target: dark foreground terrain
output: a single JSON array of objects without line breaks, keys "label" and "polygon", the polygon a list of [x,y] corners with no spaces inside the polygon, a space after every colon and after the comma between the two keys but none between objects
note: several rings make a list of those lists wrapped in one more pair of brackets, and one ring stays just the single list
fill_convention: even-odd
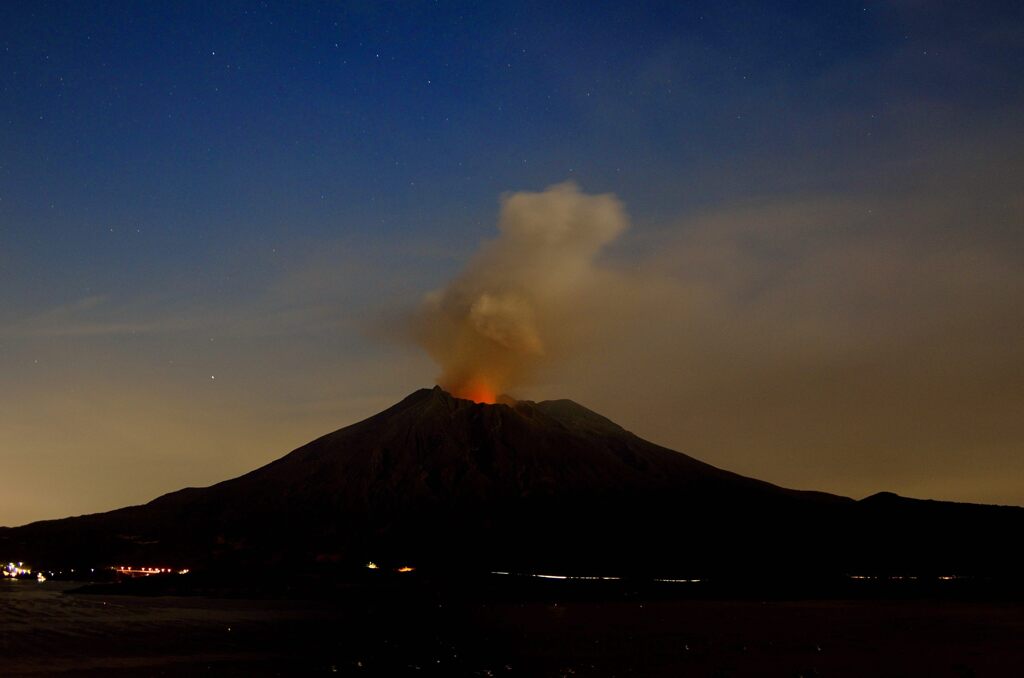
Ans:
[{"label": "dark foreground terrain", "polygon": [[[1024,508],[923,501],[882,493],[861,500],[787,489],[734,474],[644,440],[572,401],[475,403],[425,388],[371,418],[328,434],[257,470],[207,488],[186,488],[139,506],[0,530],[0,554],[50,579],[0,583],[0,675],[156,676],[341,674],[356,676],[1024,676],[1024,597],[1017,579],[1024,563]],[[118,578],[156,567],[168,574],[124,581]],[[87,573],[96,580],[86,586],[54,580]],[[574,579],[540,577],[540,573],[573,573]]]},{"label": "dark foreground terrain", "polygon": [[67,592],[74,584],[24,581],[0,583],[0,675],[150,675],[154,676],[339,674],[354,676],[918,676],[1024,676],[1024,603],[954,595],[938,601],[928,590],[886,591],[886,599],[712,599],[699,595],[660,595],[622,585],[581,589],[560,582],[470,596],[436,590],[426,593],[411,584],[338,596],[336,591],[319,600],[220,598],[204,596],[114,595],[95,589],[89,594]]}]

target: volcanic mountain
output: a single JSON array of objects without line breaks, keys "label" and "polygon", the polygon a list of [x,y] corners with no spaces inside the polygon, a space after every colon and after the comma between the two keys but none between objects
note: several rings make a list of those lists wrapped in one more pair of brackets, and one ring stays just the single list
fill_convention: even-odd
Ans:
[{"label": "volcanic mountain", "polygon": [[565,571],[580,574],[630,574],[677,575],[776,570],[986,573],[1020,566],[1020,552],[1012,536],[1024,529],[1024,509],[916,501],[884,493],[859,501],[823,493],[791,490],[731,473],[646,441],[572,401],[511,401],[488,405],[457,399],[437,387],[417,391],[383,412],[315,440],[248,474],[205,488],[186,488],[141,505],[103,513],[0,529],[0,557],[53,565],[157,562],[196,567],[223,561],[252,563],[377,562],[444,568]]}]

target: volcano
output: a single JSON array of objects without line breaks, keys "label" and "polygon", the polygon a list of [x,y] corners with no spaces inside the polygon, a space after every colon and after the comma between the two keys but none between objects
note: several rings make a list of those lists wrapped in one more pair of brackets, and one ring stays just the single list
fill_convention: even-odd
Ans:
[{"label": "volcano", "polygon": [[298,565],[317,562],[414,564],[418,567],[570,572],[583,575],[689,576],[756,571],[993,573],[1018,569],[1022,558],[1015,537],[1024,527],[1024,509],[913,500],[884,493],[859,501],[826,493],[791,490],[729,472],[643,440],[600,415],[568,400],[479,403],[454,397],[437,387],[419,390],[383,412],[315,440],[248,474],[205,488],[186,488],[141,505],[102,513],[0,529],[0,556],[52,566],[101,566],[119,562],[164,563],[196,567],[222,562]]}]

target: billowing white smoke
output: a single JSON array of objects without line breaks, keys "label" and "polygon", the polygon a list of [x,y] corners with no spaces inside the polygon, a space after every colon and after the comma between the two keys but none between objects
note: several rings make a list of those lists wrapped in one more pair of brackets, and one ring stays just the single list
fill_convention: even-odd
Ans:
[{"label": "billowing white smoke", "polygon": [[503,196],[499,223],[500,237],[484,245],[455,280],[426,297],[416,320],[417,338],[442,368],[439,383],[454,395],[491,403],[496,394],[525,382],[537,368],[566,351],[573,335],[574,308],[596,281],[595,255],[629,225],[621,203],[612,195],[584,195],[574,183],[562,183],[539,193],[521,192]]}]

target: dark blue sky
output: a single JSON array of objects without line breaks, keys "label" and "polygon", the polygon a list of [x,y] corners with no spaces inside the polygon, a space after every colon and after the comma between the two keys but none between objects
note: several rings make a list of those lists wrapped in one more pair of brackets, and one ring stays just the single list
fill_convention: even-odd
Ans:
[{"label": "dark blue sky", "polygon": [[[323,432],[306,428],[361,415],[428,380],[432,367],[421,358],[395,358],[354,328],[444,282],[493,231],[498,197],[506,191],[537,190],[571,178],[587,193],[615,193],[625,204],[635,226],[613,249],[621,265],[642,267],[666,242],[698,230],[692,219],[770,204],[842,203],[842,214],[824,227],[881,234],[922,249],[952,241],[1017,258],[1022,255],[1019,196],[1024,74],[1024,6],[1019,3],[906,2],[511,3],[26,2],[0,6],[0,326],[0,388],[21,398],[39,418],[66,416],[68,404],[45,396],[68,385],[123,393],[123,380],[142,385],[135,401],[149,413],[187,396],[189,379],[221,369],[247,375],[243,390],[264,389],[259,404],[278,418],[295,392],[318,392],[323,401],[373,396],[373,401],[286,424],[290,443]],[[0,441],[0,454],[22,455],[24,478],[35,477],[28,459],[52,442],[29,427]],[[844,486],[848,457],[821,475],[823,489],[854,492],[880,484],[878,468]],[[638,410],[606,411],[657,431],[663,441],[686,449],[693,431],[645,420]],[[247,468],[283,449],[262,449],[213,464],[194,484]],[[146,446],[97,428],[79,432],[97,448],[123,447],[126,460]],[[920,490],[1024,502],[981,481],[959,493],[939,483]],[[796,255],[773,240],[754,248],[770,268]],[[771,477],[771,467],[723,454],[712,462]],[[60,508],[69,511],[125,503],[101,494]],[[358,318],[342,328],[324,319],[337,304]],[[582,393],[608,408],[610,384],[592,392],[566,376]],[[813,485],[816,477],[780,472],[768,480]],[[861,221],[885,208],[900,220],[865,226]],[[44,517],[45,509],[10,505],[12,517]],[[255,321],[274,315],[279,334],[253,330]],[[700,451],[712,456],[728,446],[709,437]],[[164,488],[160,477],[142,486],[142,495]],[[237,417],[226,425],[237,440],[244,423]],[[979,454],[968,441],[949,456]],[[210,349],[232,335],[233,349]],[[373,374],[400,361],[388,378]],[[369,372],[354,379],[353,364]]]},{"label": "dark blue sky", "polygon": [[[438,226],[474,235],[500,192],[574,177],[591,191],[616,191],[642,221],[752,194],[844,187],[862,165],[892,162],[888,154],[908,123],[900,109],[909,101],[929,102],[950,118],[924,122],[954,132],[978,109],[1015,108],[1021,97],[1022,48],[1017,35],[991,36],[1021,22],[1020,5],[972,7],[939,15],[873,3],[510,3],[303,3],[172,3],[23,3],[3,8],[2,212],[5,250],[14,247],[20,261],[65,261],[73,269],[104,268],[130,254],[131,267],[158,269],[247,241],[283,241],[299,236],[321,237],[352,228],[379,230],[395,237]],[[85,276],[53,283],[82,284],[92,279]]]}]

